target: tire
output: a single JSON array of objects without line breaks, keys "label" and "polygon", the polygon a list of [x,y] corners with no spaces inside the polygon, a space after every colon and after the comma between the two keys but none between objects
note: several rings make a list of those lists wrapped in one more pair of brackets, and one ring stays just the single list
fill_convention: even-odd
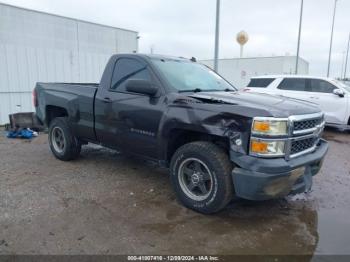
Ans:
[{"label": "tire", "polygon": [[217,212],[224,208],[233,198],[233,185],[231,175],[233,166],[224,150],[212,143],[208,142],[192,142],[181,147],[176,151],[171,160],[170,169],[172,185],[179,200],[187,207],[201,213],[209,214]]},{"label": "tire", "polygon": [[78,140],[73,134],[69,126],[67,117],[59,117],[52,120],[49,126],[49,132],[48,136],[49,140],[50,148],[55,157],[63,161],[69,161],[75,159],[80,156],[81,148],[81,144]]}]

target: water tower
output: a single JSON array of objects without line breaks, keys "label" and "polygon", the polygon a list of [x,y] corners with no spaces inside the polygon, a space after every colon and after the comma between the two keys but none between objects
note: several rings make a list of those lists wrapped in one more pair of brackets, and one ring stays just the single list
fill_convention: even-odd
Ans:
[{"label": "water tower", "polygon": [[249,39],[248,35],[245,31],[241,31],[237,34],[236,39],[240,46],[240,56],[242,59],[243,55],[243,46],[247,43]]}]

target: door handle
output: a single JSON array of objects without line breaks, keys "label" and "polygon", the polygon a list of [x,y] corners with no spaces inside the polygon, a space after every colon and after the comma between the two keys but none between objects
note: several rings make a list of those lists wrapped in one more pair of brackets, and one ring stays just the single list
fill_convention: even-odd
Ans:
[{"label": "door handle", "polygon": [[101,100],[105,103],[111,103],[114,102],[110,99],[112,98],[106,97]]},{"label": "door handle", "polygon": [[309,98],[314,99],[319,99],[319,97],[310,96]]}]

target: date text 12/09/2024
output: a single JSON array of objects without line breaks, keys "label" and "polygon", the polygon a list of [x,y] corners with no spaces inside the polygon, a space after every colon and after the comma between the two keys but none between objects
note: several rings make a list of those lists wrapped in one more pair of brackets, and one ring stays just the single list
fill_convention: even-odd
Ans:
[{"label": "date text 12/09/2024", "polygon": [[129,261],[220,261],[220,258],[217,256],[210,256],[206,255],[200,256],[164,256],[160,255],[158,256],[154,255],[156,256],[128,256],[127,259]]}]

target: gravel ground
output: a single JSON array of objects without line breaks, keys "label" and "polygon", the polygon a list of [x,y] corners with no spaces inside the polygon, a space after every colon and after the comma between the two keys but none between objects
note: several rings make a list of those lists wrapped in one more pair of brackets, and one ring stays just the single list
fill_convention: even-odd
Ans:
[{"label": "gravel ground", "polygon": [[208,216],[196,213],[181,206],[176,200],[167,175],[167,170],[160,169],[150,163],[121,155],[116,152],[97,146],[89,145],[84,147],[80,159],[70,162],[62,162],[55,159],[49,149],[46,135],[42,135],[30,141],[5,139],[3,132],[0,139],[0,254],[201,254],[350,254],[350,199],[349,195],[350,181],[350,134],[334,130],[327,130],[324,135],[330,144],[330,149],[321,172],[314,179],[313,192],[273,201],[257,202],[238,200],[231,203],[228,208],[218,214]]}]

